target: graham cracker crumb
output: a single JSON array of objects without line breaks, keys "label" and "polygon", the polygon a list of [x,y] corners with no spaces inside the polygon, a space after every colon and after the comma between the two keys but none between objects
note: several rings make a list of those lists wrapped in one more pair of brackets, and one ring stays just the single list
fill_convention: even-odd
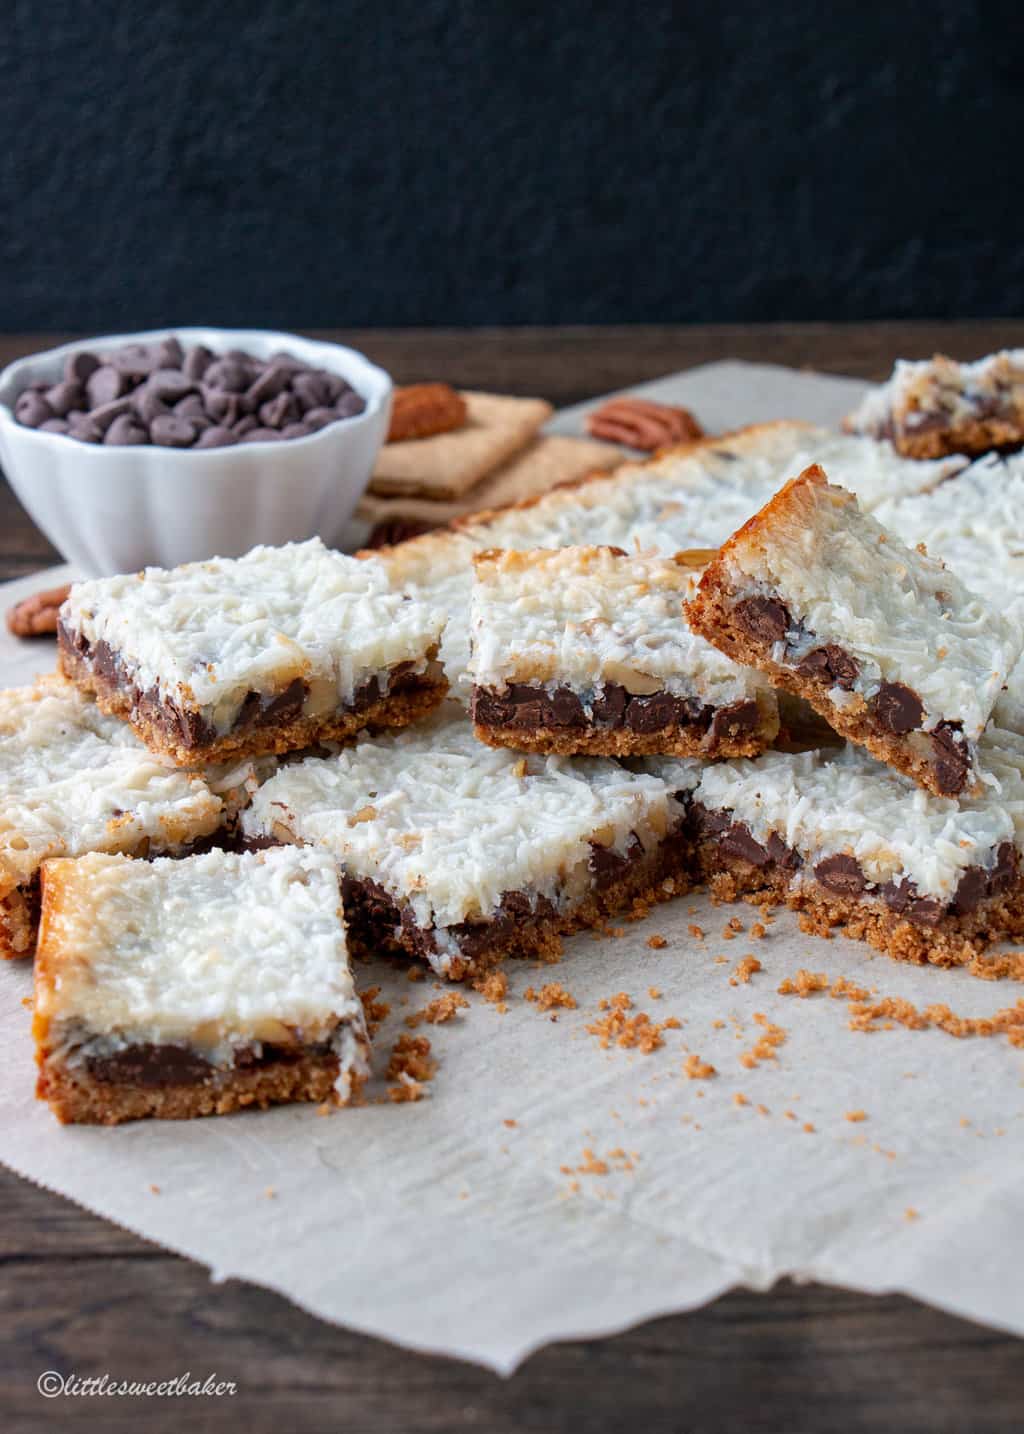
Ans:
[{"label": "graham cracker crumb", "polygon": [[703,1061],[697,1053],[692,1053],[685,1058],[683,1069],[688,1079],[692,1080],[701,1079],[708,1079],[717,1075],[716,1068],[711,1064]]},{"label": "graham cracker crumb", "polygon": [[502,1121],[505,1127],[514,1129],[518,1127],[518,1123],[516,1119],[512,1118],[506,1118]]},{"label": "graham cracker crumb", "polygon": [[652,999],[660,999],[662,995],[661,989],[655,986],[650,986],[648,989],[648,996]]},{"label": "graham cracker crumb", "polygon": [[810,1122],[805,1122],[802,1126],[802,1130],[807,1133],[815,1133],[815,1126]]},{"label": "graham cracker crumb", "polygon": [[438,996],[420,1011],[414,1011],[411,1016],[406,1016],[405,1023],[412,1031],[425,1022],[431,1026],[440,1026],[453,1019],[459,1012],[469,1006],[469,1002],[456,991],[446,991],[443,996]]},{"label": "graham cracker crumb", "polygon": [[603,1050],[614,1044],[623,1048],[636,1048],[646,1055],[663,1046],[662,1032],[667,1029],[680,1029],[680,1023],[676,1017],[670,1017],[660,1023],[652,1021],[648,1014],[640,1011],[631,1016],[626,1014],[634,1008],[631,998],[623,991],[612,997],[603,999],[599,1003],[599,1009],[609,1014],[586,1026],[587,1032],[597,1037]]},{"label": "graham cracker crumb", "polygon": [[657,950],[666,948],[668,943],[666,938],[659,934],[654,934],[647,938],[646,945],[651,949]]},{"label": "graham cracker crumb", "polygon": [[855,1123],[861,1123],[867,1119],[867,1114],[862,1108],[845,1112],[844,1117],[848,1122]]},{"label": "graham cracker crumb", "polygon": [[704,930],[697,924],[692,923],[688,925],[688,934],[695,939],[699,940],[703,940],[705,936]]},{"label": "graham cracker crumb", "polygon": [[387,1087],[387,1097],[389,1101],[394,1103],[417,1102],[426,1096],[426,1089],[423,1083],[404,1073],[399,1073],[399,1084]]},{"label": "graham cracker crumb", "polygon": [[752,954],[748,954],[738,964],[729,982],[730,986],[737,986],[741,983],[748,984],[753,974],[762,970],[762,963]]},{"label": "graham cracker crumb", "polygon": [[577,1001],[560,983],[550,982],[541,987],[539,991],[532,986],[528,987],[524,993],[524,999],[536,1005],[541,1012],[558,1008],[567,1009],[577,1009]]},{"label": "graham cracker crumb", "polygon": [[578,1173],[582,1174],[605,1175],[609,1173],[610,1168],[607,1162],[597,1157],[591,1148],[583,1148],[583,1162],[575,1168]]},{"label": "graham cracker crumb", "polygon": [[335,1107],[329,1102],[323,1102],[316,1107],[315,1114],[319,1117],[326,1117],[333,1114]]},{"label": "graham cracker crumb", "polygon": [[726,1024],[725,1020],[717,1019],[712,1022],[713,1029],[724,1029]]},{"label": "graham cracker crumb", "polygon": [[765,926],[759,922],[755,922],[750,929],[749,935],[754,939],[763,939],[767,934]]},{"label": "graham cracker crumb", "polygon": [[425,980],[425,972],[420,966],[410,966],[407,972],[406,979],[410,982],[419,982]]},{"label": "graham cracker crumb", "polygon": [[814,993],[828,989],[829,980],[825,972],[813,972],[801,967],[794,978],[785,978],[777,989],[778,994],[786,996],[795,995],[804,1000]]},{"label": "graham cracker crumb", "polygon": [[425,1083],[430,1081],[436,1073],[437,1064],[431,1055],[431,1043],[427,1037],[409,1035],[403,1032],[397,1038],[392,1049],[386,1074],[391,1079],[397,1078],[399,1085],[388,1087],[387,1096],[390,1101],[397,1102],[419,1101],[426,1094]]},{"label": "graham cracker crumb", "polygon": [[830,994],[833,999],[847,999],[857,1001],[867,1000],[870,993],[866,988],[860,987],[840,975],[833,983],[830,989]]},{"label": "graham cracker crumb", "polygon": [[271,1186],[267,1186],[264,1192],[265,1198],[270,1199],[275,1199],[277,1195],[276,1187]]},{"label": "graham cracker crumb", "polygon": [[503,971],[494,971],[488,974],[478,977],[472,982],[472,988],[488,1002],[496,1006],[500,1014],[504,1014],[507,1010],[505,998],[508,991],[508,977]]},{"label": "graham cracker crumb", "polygon": [[936,1003],[921,1010],[903,998],[885,997],[874,1003],[851,1001],[849,1007],[851,1014],[850,1029],[862,1031],[891,1028],[896,1025],[915,1030],[935,1028],[957,1039],[978,1037],[987,1038],[1005,1034],[1009,1042],[1016,1047],[1024,1046],[1024,998],[1018,1000],[1015,1005],[998,1010],[990,1016],[977,1018],[959,1016],[943,1003]]},{"label": "graham cracker crumb", "polygon": [[761,1061],[777,1059],[776,1049],[786,1042],[787,1034],[784,1028],[770,1022],[763,1013],[755,1013],[753,1020],[764,1029],[764,1033],[751,1048],[741,1053],[739,1062],[746,1068],[751,1069],[757,1066]]},{"label": "graham cracker crumb", "polygon": [[161,1188],[159,1185],[151,1183],[149,1187],[150,1192],[155,1195],[159,1195],[161,1192]]},{"label": "graham cracker crumb", "polygon": [[733,1094],[733,1104],[740,1107],[748,1106],[750,1102],[747,1096],[739,1091]]},{"label": "graham cracker crumb", "polygon": [[368,987],[359,994],[362,1001],[368,1032],[372,1039],[391,1009],[389,1003],[377,1000],[381,989],[380,985]]},{"label": "graham cracker crumb", "polygon": [[765,1105],[759,1103],[756,1107],[757,1113],[763,1116],[768,1116],[770,1113],[769,1108]]},{"label": "graham cracker crumb", "polygon": [[919,1219],[919,1213],[916,1208],[909,1206],[905,1209],[904,1218],[908,1221],[913,1221]]}]

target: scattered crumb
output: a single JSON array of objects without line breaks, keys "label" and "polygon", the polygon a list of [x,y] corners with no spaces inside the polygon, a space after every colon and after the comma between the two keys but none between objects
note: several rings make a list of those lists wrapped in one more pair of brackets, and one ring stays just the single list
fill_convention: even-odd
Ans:
[{"label": "scattered crumb", "polygon": [[159,1195],[161,1192],[161,1188],[159,1185],[151,1183],[149,1187],[150,1192],[155,1195]]},{"label": "scattered crumb", "polygon": [[692,923],[688,925],[688,934],[692,937],[699,940],[703,940],[705,935],[704,930],[698,925]]},{"label": "scattered crumb", "polygon": [[727,921],[725,929],[736,934],[742,933],[745,929],[738,917],[734,916]]},{"label": "scattered crumb", "polygon": [[628,1015],[634,1006],[631,998],[623,991],[612,997],[603,999],[599,1003],[599,1009],[608,1013],[586,1027],[587,1032],[597,1037],[603,1050],[613,1045],[625,1048],[636,1048],[646,1055],[663,1046],[662,1032],[667,1029],[680,1029],[680,1023],[676,1017],[670,1017],[661,1023],[655,1022],[644,1012]]},{"label": "scattered crumb", "polygon": [[518,1124],[517,1120],[513,1118],[505,1118],[503,1121],[504,1126],[508,1128],[517,1128]]},{"label": "scattered crumb", "polygon": [[720,1019],[717,1019],[712,1022],[713,1029],[724,1029],[726,1022]]},{"label": "scattered crumb", "polygon": [[737,1092],[732,1096],[733,1104],[739,1107],[743,1107],[749,1105],[749,1100],[747,1096],[741,1092]]},{"label": "scattered crumb", "polygon": [[597,1157],[591,1148],[583,1148],[583,1162],[575,1168],[578,1173],[582,1174],[605,1175],[609,1173],[610,1168],[607,1162]]},{"label": "scattered crumb", "polygon": [[365,1015],[369,1036],[373,1037],[390,1011],[390,1005],[386,1002],[377,1000],[381,990],[380,986],[370,986],[360,993]]},{"label": "scattered crumb", "polygon": [[763,1104],[757,1104],[756,1109],[757,1113],[763,1116],[768,1116],[770,1113],[769,1108]]},{"label": "scattered crumb", "polygon": [[488,974],[476,978],[472,983],[473,989],[488,1002],[494,1005],[502,1015],[507,1011],[506,997],[508,992],[508,977],[503,971],[493,971]]},{"label": "scattered crumb", "polygon": [[21,1005],[25,1008],[31,1008],[33,1005],[33,998],[30,996],[24,996],[21,1001]]},{"label": "scattered crumb", "polygon": [[784,1111],[784,1117],[792,1121],[796,1121],[797,1119],[796,1113],[788,1109]]},{"label": "scattered crumb", "polygon": [[626,934],[624,928],[620,927],[612,927],[610,933],[615,938],[621,938]]},{"label": "scattered crumb", "polygon": [[761,1061],[777,1059],[776,1050],[787,1040],[787,1033],[783,1028],[769,1021],[763,1013],[755,1013],[753,1019],[755,1023],[762,1027],[764,1032],[751,1048],[741,1053],[740,1062],[744,1067],[750,1069],[756,1067]]},{"label": "scattered crumb", "polygon": [[545,1011],[559,1008],[564,1009],[576,1009],[577,1003],[574,997],[559,983],[552,982],[544,985],[538,990],[531,986],[524,991],[524,999],[536,1005],[539,1011]]},{"label": "scattered crumb", "polygon": [[335,1108],[330,1102],[323,1102],[316,1107],[316,1116],[321,1117],[331,1116]]},{"label": "scattered crumb", "polygon": [[437,1064],[431,1055],[431,1043],[427,1037],[410,1035],[403,1033],[398,1036],[392,1049],[387,1070],[387,1077],[398,1080],[398,1084],[387,1088],[387,1100],[398,1103],[419,1101],[426,1095],[425,1084],[431,1080],[436,1072]]},{"label": "scattered crumb", "polygon": [[269,1186],[265,1188],[264,1194],[267,1199],[275,1199],[277,1195],[276,1187]]},{"label": "scattered crumb", "polygon": [[845,1112],[844,1117],[848,1122],[855,1123],[861,1123],[867,1119],[867,1115],[865,1111],[861,1109],[857,1109]]},{"label": "scattered crumb", "polygon": [[416,1102],[422,1099],[426,1093],[425,1085],[404,1073],[399,1073],[399,1084],[387,1087],[387,1097],[389,1101],[395,1103]]},{"label": "scattered crumb", "polygon": [[420,966],[409,966],[407,973],[407,980],[410,982],[419,982],[425,980],[425,971]]},{"label": "scattered crumb", "polygon": [[748,954],[738,964],[729,982],[730,986],[737,986],[741,983],[748,984],[753,974],[762,970],[762,963],[752,954]]},{"label": "scattered crumb", "polygon": [[755,922],[750,929],[749,935],[754,939],[763,939],[767,934],[765,926],[759,922]]},{"label": "scattered crumb", "polygon": [[646,945],[651,949],[657,950],[664,949],[668,944],[667,939],[663,936],[659,934],[654,934],[647,938]]},{"label": "scattered crumb", "polygon": [[692,1053],[685,1058],[683,1069],[687,1078],[693,1080],[710,1078],[717,1075],[716,1069],[712,1064],[705,1062],[696,1053]]},{"label": "scattered crumb", "polygon": [[719,954],[714,959],[714,963],[717,965],[728,964],[729,958],[723,954]]},{"label": "scattered crumb", "polygon": [[795,995],[804,999],[817,992],[829,989],[829,980],[825,972],[814,972],[801,968],[794,978],[785,978],[777,989],[779,994],[784,996]]},{"label": "scattered crumb", "polygon": [[655,986],[650,986],[648,989],[648,996],[652,999],[660,999],[662,995],[661,989]]},{"label": "scattered crumb", "polygon": [[1016,1047],[1024,1047],[1024,998],[1018,1000],[1015,1005],[998,1010],[990,1016],[977,1018],[959,1016],[943,1003],[930,1005],[922,1010],[902,998],[885,997],[873,1003],[853,1000],[849,1004],[851,1029],[861,1031],[893,1028],[894,1024],[915,1030],[930,1028],[937,1029],[957,1039],[980,1037],[987,1038],[1005,1034],[1009,1042]]},{"label": "scattered crumb", "polygon": [[970,1127],[972,1123],[967,1117],[961,1117],[959,1123],[961,1127]]},{"label": "scattered crumb", "polygon": [[844,977],[839,976],[833,983],[830,990],[830,994],[833,999],[847,999],[857,1001],[866,1000],[870,994],[867,989],[858,986]]},{"label": "scattered crumb", "polygon": [[815,1133],[815,1128],[814,1124],[808,1121],[802,1125],[802,1130],[807,1133]]},{"label": "scattered crumb", "polygon": [[918,1210],[916,1208],[908,1206],[905,1210],[904,1214],[904,1218],[909,1221],[913,1221],[920,1218]]},{"label": "scattered crumb", "polygon": [[459,992],[449,991],[429,1002],[427,1006],[405,1018],[406,1026],[413,1029],[425,1022],[432,1024],[442,1024],[454,1018],[460,1009],[468,1008],[469,1002]]}]

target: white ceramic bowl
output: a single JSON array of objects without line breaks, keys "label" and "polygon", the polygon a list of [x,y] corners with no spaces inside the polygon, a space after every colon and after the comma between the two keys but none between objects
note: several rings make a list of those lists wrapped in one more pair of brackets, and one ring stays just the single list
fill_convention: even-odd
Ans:
[{"label": "white ceramic bowl", "polygon": [[[82,340],[16,361],[0,373],[0,460],[7,478],[33,519],[68,560],[92,576],[128,572],[150,565],[170,566],[215,555],[238,556],[258,544],[274,545],[319,535],[329,544],[337,539],[366,486],[389,423],[392,385],[388,375],[354,350],[285,333],[251,330],[177,328]],[[123,344],[156,342],[174,335],[186,346],[202,343],[216,353],[238,348],[263,359],[283,349],[301,361],[341,375],[367,402],[363,413],[337,421],[304,438],[200,450],[179,450],[152,445],[120,447],[90,444],[17,424],[12,412],[17,395],[35,380],[59,381],[66,355],[82,349],[101,354]]]}]

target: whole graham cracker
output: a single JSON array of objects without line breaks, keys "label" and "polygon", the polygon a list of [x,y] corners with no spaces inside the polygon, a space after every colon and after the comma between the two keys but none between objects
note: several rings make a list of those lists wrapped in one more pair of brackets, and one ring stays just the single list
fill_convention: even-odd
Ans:
[{"label": "whole graham cracker", "polygon": [[373,525],[396,519],[408,519],[441,525],[475,511],[498,508],[542,494],[561,484],[578,480],[597,470],[614,468],[626,456],[615,445],[567,436],[540,436],[496,469],[460,498],[439,501],[422,497],[381,497],[372,492],[365,493],[356,511],[357,518]]},{"label": "whole graham cracker", "polygon": [[380,453],[369,487],[371,492],[383,495],[399,494],[447,500],[460,497],[529,442],[554,411],[545,400],[518,398],[474,392],[463,392],[467,407],[467,418],[462,428],[428,438],[385,444]]}]

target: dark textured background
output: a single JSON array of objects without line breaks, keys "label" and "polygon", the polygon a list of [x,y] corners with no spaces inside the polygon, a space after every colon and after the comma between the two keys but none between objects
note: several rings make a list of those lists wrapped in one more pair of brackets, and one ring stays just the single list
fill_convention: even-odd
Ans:
[{"label": "dark textured background", "polygon": [[1024,32],[1019,3],[870,5],[847,3],[514,3],[510,0],[273,0],[269,3],[81,0],[7,0],[0,57],[0,326],[7,330],[100,330],[197,321],[295,326],[749,320],[1020,314],[1024,311],[1024,196],[1018,167],[1024,123]]}]

